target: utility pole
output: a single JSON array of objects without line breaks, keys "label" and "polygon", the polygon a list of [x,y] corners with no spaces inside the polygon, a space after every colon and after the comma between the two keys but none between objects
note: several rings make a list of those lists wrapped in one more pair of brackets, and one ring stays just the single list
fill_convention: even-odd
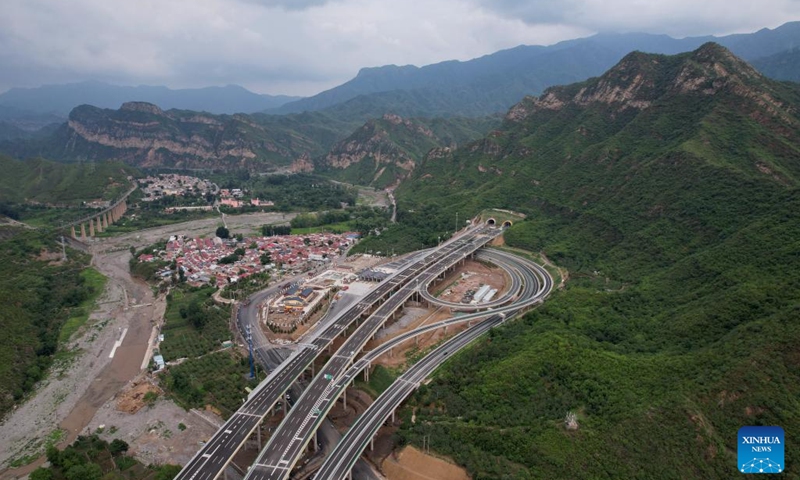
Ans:
[{"label": "utility pole", "polygon": [[455,219],[455,224],[454,235],[455,237],[455,233],[459,230],[458,225],[458,212],[456,212]]}]

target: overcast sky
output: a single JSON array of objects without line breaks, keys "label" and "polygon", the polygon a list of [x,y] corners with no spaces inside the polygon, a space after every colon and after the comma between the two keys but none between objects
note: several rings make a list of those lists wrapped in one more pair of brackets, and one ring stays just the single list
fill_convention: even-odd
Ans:
[{"label": "overcast sky", "polygon": [[423,65],[451,59],[465,60],[521,44],[549,44],[602,31],[664,33],[677,37],[750,32],[800,19],[800,0],[338,0],[0,0],[0,92],[14,86],[24,87],[89,80],[99,80],[128,85],[165,85],[175,88],[238,84],[260,93],[310,95],[351,79],[361,67],[395,64]]}]

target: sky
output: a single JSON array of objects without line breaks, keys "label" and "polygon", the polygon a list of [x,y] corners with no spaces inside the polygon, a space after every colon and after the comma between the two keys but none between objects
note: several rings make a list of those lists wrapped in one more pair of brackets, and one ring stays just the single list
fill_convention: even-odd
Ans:
[{"label": "sky", "polygon": [[330,0],[1,0],[0,5],[0,92],[11,88],[94,80],[123,85],[165,85],[176,89],[235,84],[263,94],[311,95],[345,82],[356,75],[360,68],[391,64],[420,66],[452,59],[466,60],[522,44],[547,45],[600,32],[647,32],[678,37],[752,32],[800,19],[800,0]]}]

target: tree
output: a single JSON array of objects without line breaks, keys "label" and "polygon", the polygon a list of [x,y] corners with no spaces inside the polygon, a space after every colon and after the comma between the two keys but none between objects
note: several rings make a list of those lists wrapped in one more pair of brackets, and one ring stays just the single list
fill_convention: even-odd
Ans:
[{"label": "tree", "polygon": [[[108,449],[111,454],[115,456],[121,453],[128,451],[129,447],[128,443],[120,439],[114,439],[109,445]],[[147,393],[152,393],[151,391]]]},{"label": "tree", "polygon": [[225,227],[221,226],[217,228],[215,233],[217,237],[224,239],[230,238],[230,234],[229,230]]},{"label": "tree", "polygon": [[29,480],[53,480],[53,473],[51,469],[40,467],[35,470],[28,476]]},{"label": "tree", "polygon": [[193,326],[198,329],[202,329],[208,320],[208,315],[201,303],[197,300],[194,300],[187,306],[186,311],[187,317],[186,317]]},{"label": "tree", "polygon": [[173,480],[181,470],[181,467],[176,465],[164,465],[160,466],[154,480]]},{"label": "tree", "polygon": [[270,263],[271,263],[272,259],[271,258],[271,254],[269,251],[265,251],[260,257],[260,262],[262,265],[266,265]]},{"label": "tree", "polygon": [[56,467],[60,467],[62,465],[62,461],[61,451],[57,447],[53,445],[49,445],[46,450],[46,458],[50,464]]},{"label": "tree", "polygon": [[71,467],[64,473],[67,480],[101,480],[103,473],[99,464],[92,463],[81,465],[75,465]]}]

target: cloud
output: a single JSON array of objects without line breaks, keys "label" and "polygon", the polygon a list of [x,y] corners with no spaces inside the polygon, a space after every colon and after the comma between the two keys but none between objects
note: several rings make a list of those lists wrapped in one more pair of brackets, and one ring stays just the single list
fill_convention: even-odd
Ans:
[{"label": "cloud", "polygon": [[550,0],[530,1],[496,0],[344,0],[142,0],[114,3],[104,0],[3,0],[3,14],[0,18],[0,89],[94,79],[123,84],[161,84],[176,88],[237,84],[265,93],[312,94],[351,79],[360,68],[390,64],[423,65],[451,59],[465,60],[522,44],[550,44],[604,30],[643,31],[680,35],[750,31],[800,17],[795,0],[763,0],[757,5],[732,8],[723,0],[655,2],[648,0]]},{"label": "cloud", "polygon": [[506,17],[518,19],[530,25],[562,23],[594,31],[607,31],[661,33],[677,36],[700,36],[712,34],[718,35],[739,32],[750,32],[766,27],[776,27],[792,19],[800,19],[800,3],[796,0],[762,0],[758,2],[732,2],[728,0],[664,0],[660,1],[646,0],[475,0],[476,5]]},{"label": "cloud", "polygon": [[295,2],[243,0],[139,0],[135,2],[108,2],[104,0],[4,0],[4,14],[0,19],[0,88],[93,79],[124,83],[166,84],[175,88],[234,83],[270,93],[312,94],[352,78],[361,67],[389,64],[425,64],[451,59],[467,59],[518,44],[557,41],[577,33],[571,29],[532,29],[519,20],[505,18],[459,0],[409,0],[399,3],[388,0],[297,1],[297,8],[287,6]]},{"label": "cloud", "polygon": [[305,10],[309,8],[318,7],[337,0],[238,0],[240,1],[266,7],[275,7],[287,10]]}]

